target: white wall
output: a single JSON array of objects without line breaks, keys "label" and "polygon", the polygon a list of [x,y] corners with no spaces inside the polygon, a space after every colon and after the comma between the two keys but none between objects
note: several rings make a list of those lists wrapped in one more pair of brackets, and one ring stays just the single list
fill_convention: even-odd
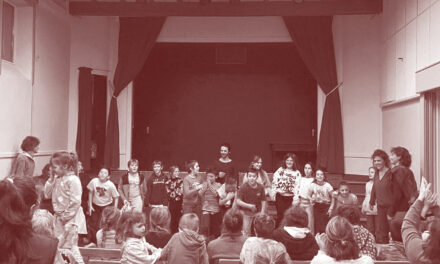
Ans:
[{"label": "white wall", "polygon": [[333,24],[335,51],[339,82],[343,82],[340,91],[342,109],[345,161],[345,173],[366,175],[371,163],[370,157],[373,151],[381,146],[381,121],[380,96],[381,76],[380,72],[381,60],[381,53],[380,32],[381,20],[379,16],[363,15],[355,16],[335,16]]},{"label": "white wall", "polygon": [[[15,33],[15,59],[14,63],[3,62],[0,78],[0,88],[2,92],[0,99],[0,122],[1,126],[0,147],[0,178],[4,178],[7,174],[23,138],[28,135],[33,135],[39,137],[41,141],[40,152],[35,158],[36,162],[35,174],[40,174],[43,166],[47,163],[52,152],[57,150],[66,149],[67,145],[68,103],[68,90],[70,50],[70,29],[67,12],[58,6],[49,1],[39,1],[35,11],[35,25],[33,11],[31,7],[21,6],[17,8],[17,13]],[[32,47],[35,39],[35,55]],[[35,67],[33,67],[33,56],[35,56]],[[35,37],[32,31],[35,26]]]}]

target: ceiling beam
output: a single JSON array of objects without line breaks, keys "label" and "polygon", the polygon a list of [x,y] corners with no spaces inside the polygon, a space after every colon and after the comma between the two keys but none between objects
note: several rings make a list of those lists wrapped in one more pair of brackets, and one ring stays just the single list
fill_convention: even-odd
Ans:
[{"label": "ceiling beam", "polygon": [[69,11],[71,15],[94,16],[108,16],[141,17],[176,16],[315,16],[338,15],[369,14],[377,14],[382,12],[382,0],[319,0],[298,2],[297,0],[293,1],[265,1],[227,2],[201,1],[205,4],[198,2],[186,2],[182,1],[176,2],[115,2],[93,1],[75,1],[71,0],[69,4]]}]

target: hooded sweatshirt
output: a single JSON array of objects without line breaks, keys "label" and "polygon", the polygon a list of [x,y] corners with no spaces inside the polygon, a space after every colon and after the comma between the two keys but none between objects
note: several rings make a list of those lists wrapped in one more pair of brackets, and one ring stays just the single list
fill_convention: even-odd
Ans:
[{"label": "hooded sweatshirt", "polygon": [[285,226],[277,229],[273,232],[273,239],[285,245],[287,252],[292,260],[311,260],[318,252],[319,248],[314,237],[310,232],[309,228],[289,227]]},{"label": "hooded sweatshirt", "polygon": [[189,263],[194,264],[208,264],[208,257],[206,247],[206,243],[204,238],[196,232],[188,229],[184,229],[175,234],[174,234],[168,243],[165,247],[162,252],[161,260],[167,260],[169,264]]}]

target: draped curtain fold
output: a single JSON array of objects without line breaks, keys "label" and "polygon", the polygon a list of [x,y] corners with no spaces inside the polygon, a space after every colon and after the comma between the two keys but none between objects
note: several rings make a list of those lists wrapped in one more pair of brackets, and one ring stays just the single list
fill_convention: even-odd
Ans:
[{"label": "draped curtain fold", "polygon": [[283,17],[284,21],[292,39],[297,48],[302,59],[311,73],[317,81],[323,92],[327,95],[325,103],[319,138],[317,157],[317,166],[325,168],[328,172],[339,173],[344,173],[344,152],[342,122],[340,98],[338,89],[336,88],[338,84],[333,41],[332,17],[328,16],[323,16],[303,17],[297,16],[295,17]]},{"label": "draped curtain fold", "polygon": [[92,122],[92,110],[93,104],[92,100],[93,86],[93,82],[92,69],[85,67],[79,67],[78,90],[78,123],[76,145],[76,149],[79,159],[82,163],[84,169],[90,169],[91,150]]},{"label": "draped curtain fold", "polygon": [[131,18],[120,17],[120,25],[118,47],[118,61],[113,80],[113,95],[110,104],[110,108],[107,125],[107,132],[105,144],[105,164],[110,168],[119,168],[119,128],[117,98],[120,93],[136,76],[142,68],[154,44],[166,18],[164,17],[156,17],[152,18],[148,17],[129,17]]}]

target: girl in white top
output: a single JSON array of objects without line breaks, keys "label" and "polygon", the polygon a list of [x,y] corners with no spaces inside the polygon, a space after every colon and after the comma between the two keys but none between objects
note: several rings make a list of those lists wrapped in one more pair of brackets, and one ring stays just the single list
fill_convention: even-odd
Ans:
[{"label": "girl in white top", "polygon": [[285,209],[286,210],[294,203],[298,203],[299,201],[298,195],[301,178],[301,174],[299,170],[298,163],[296,155],[292,153],[288,153],[285,157],[282,165],[274,174],[272,184],[272,197],[275,196],[275,202],[277,210],[277,227],[284,216]]},{"label": "girl in white top", "polygon": [[49,179],[46,183],[44,189],[45,197],[52,199],[53,208],[55,213],[54,226],[54,233],[57,238],[59,238],[65,233],[65,227],[69,224],[73,224],[77,227],[76,231],[80,234],[87,234],[85,215],[81,206],[82,188],[79,177],[75,174],[78,162],[75,154],[69,152],[64,151],[53,154],[51,160],[52,172]]},{"label": "girl in white top", "polygon": [[367,229],[373,234],[375,234],[375,225],[377,217],[377,205],[376,203],[372,209],[371,209],[369,204],[371,196],[371,193],[373,185],[373,181],[375,173],[375,169],[371,166],[369,169],[369,180],[366,184],[365,189],[366,187],[366,191],[365,198],[362,204],[362,213],[366,215],[367,219]]},{"label": "girl in white top", "polygon": [[329,222],[326,228],[326,232],[315,236],[316,240],[320,249],[317,255],[312,259],[311,264],[334,264],[338,263],[345,264],[374,264],[374,260],[369,256],[365,255],[361,256],[356,242],[355,242],[351,224],[344,217],[338,216],[334,216]]},{"label": "girl in white top", "polygon": [[315,180],[311,183],[310,188],[310,195],[313,206],[314,222],[314,233],[321,233],[325,231],[325,228],[329,219],[329,215],[331,214],[330,205],[332,200],[332,196],[333,188],[326,180],[325,175],[323,169],[317,169],[315,173]]},{"label": "girl in white top", "polygon": [[310,192],[312,182],[314,181],[313,166],[311,162],[307,162],[304,166],[304,177],[301,178],[300,186],[299,191],[300,207],[304,209],[306,212],[308,216],[308,226],[311,233],[314,234],[314,220],[312,200],[311,195],[311,190]]}]

